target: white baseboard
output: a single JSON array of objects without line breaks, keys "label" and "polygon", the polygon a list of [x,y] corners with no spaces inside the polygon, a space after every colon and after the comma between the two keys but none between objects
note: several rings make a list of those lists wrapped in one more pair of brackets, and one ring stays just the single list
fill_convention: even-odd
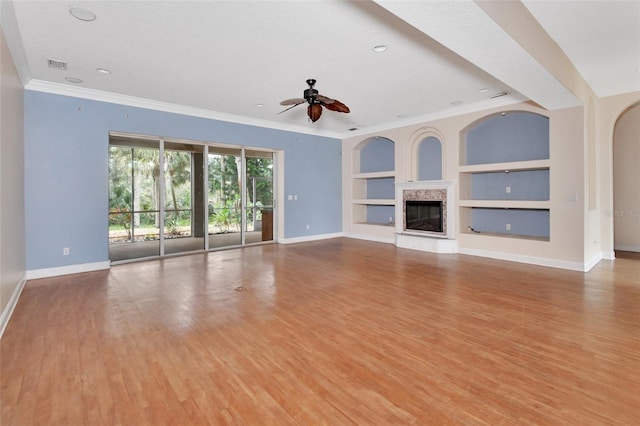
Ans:
[{"label": "white baseboard", "polygon": [[325,234],[315,235],[300,237],[289,238],[279,239],[278,242],[280,244],[292,244],[297,243],[314,241],[342,237],[344,233],[333,233],[331,234]]},{"label": "white baseboard", "polygon": [[615,252],[613,251],[611,252],[602,252],[601,254],[601,258],[607,260],[614,260],[615,258]]},{"label": "white baseboard", "polygon": [[587,272],[586,265],[580,262],[563,261],[555,259],[513,254],[502,252],[497,252],[485,250],[472,249],[459,247],[458,252],[462,254],[491,258],[496,259],[536,265],[585,272]]},{"label": "white baseboard", "polygon": [[636,252],[640,252],[640,246],[630,245],[622,245],[616,244],[614,247],[615,250],[623,251]]},{"label": "white baseboard", "polygon": [[591,270],[594,266],[600,262],[603,258],[601,253],[596,254],[591,260],[585,263],[583,272],[587,272]]},{"label": "white baseboard", "polygon": [[4,309],[0,315],[0,338],[1,338],[8,324],[11,317],[16,306],[22,291],[27,281],[26,275],[23,273],[23,277],[15,288],[7,304]]},{"label": "white baseboard", "polygon": [[52,277],[57,276],[88,272],[99,270],[109,269],[111,265],[109,261],[104,261],[102,262],[98,262],[65,266],[61,267],[39,269],[26,271],[26,279],[28,280]]},{"label": "white baseboard", "polygon": [[348,238],[364,240],[384,243],[393,244],[395,245],[395,235],[389,238],[387,237],[382,237],[363,234],[351,233],[345,233],[343,236]]}]

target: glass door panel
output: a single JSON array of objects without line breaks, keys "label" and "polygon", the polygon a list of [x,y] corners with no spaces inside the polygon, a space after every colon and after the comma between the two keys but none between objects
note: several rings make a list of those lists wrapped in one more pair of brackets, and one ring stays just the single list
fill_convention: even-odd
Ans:
[{"label": "glass door panel", "polygon": [[117,261],[157,256],[160,254],[159,227],[159,142],[150,140],[112,137],[110,141],[109,154],[109,253],[111,261]]},{"label": "glass door panel", "polygon": [[204,249],[204,235],[205,223],[203,203],[204,189],[204,146],[184,143],[170,142],[164,142],[164,186],[165,190],[164,221],[164,254],[172,254]]},{"label": "glass door panel", "polygon": [[246,163],[246,216],[245,239],[246,244],[255,243],[265,241],[270,241],[274,240],[273,197],[273,153],[260,151],[249,150],[245,151]]},{"label": "glass door panel", "polygon": [[242,220],[241,197],[241,149],[209,147],[208,162],[208,225],[209,247],[211,249],[233,246],[238,246],[242,244],[241,224]]}]

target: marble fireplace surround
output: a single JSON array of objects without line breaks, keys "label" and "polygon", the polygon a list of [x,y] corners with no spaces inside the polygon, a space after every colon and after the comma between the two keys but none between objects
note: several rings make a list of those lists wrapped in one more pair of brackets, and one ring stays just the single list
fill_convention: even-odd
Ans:
[{"label": "marble fireplace surround", "polygon": [[[440,180],[436,181],[421,181],[402,183],[396,183],[395,188],[395,202],[396,232],[397,236],[405,236],[425,238],[450,239],[454,238],[455,213],[454,206],[454,181],[447,181]],[[443,231],[441,232],[410,230],[405,229],[405,203],[407,200],[416,201],[443,201]]]}]

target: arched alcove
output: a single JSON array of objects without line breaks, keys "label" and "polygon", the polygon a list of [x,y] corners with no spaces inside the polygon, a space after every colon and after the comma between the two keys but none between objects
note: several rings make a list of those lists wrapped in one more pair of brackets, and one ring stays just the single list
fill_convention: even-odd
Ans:
[{"label": "arched alcove", "polygon": [[429,136],[421,141],[418,150],[418,180],[442,180],[442,146],[440,140],[433,136]]},{"label": "arched alcove", "polygon": [[407,181],[439,180],[443,179],[444,173],[443,136],[437,129],[429,127],[418,129],[411,137],[407,146],[405,162],[407,169]]},{"label": "arched alcove", "polygon": [[358,164],[354,169],[356,173],[365,173],[391,171],[395,170],[395,144],[392,140],[382,137],[374,137],[365,140],[356,146],[357,155],[353,156]]},{"label": "arched alcove", "polygon": [[385,137],[373,137],[362,141],[355,147],[353,158],[354,163],[353,196],[353,214],[354,222],[375,225],[392,225],[395,220],[395,142]]},{"label": "arched alcove", "polygon": [[472,123],[461,131],[460,146],[459,190],[460,198],[460,232],[466,232],[534,239],[550,240],[550,171],[549,152],[550,146],[549,117],[527,111],[505,111],[484,117]]},{"label": "arched alcove", "polygon": [[613,144],[613,211],[614,233],[614,250],[620,251],[640,252],[640,167],[640,137],[640,102],[626,109],[618,118],[614,127]]},{"label": "arched alcove", "polygon": [[470,124],[462,132],[460,155],[460,164],[466,165],[549,159],[549,117],[528,111],[506,111],[487,116]]}]

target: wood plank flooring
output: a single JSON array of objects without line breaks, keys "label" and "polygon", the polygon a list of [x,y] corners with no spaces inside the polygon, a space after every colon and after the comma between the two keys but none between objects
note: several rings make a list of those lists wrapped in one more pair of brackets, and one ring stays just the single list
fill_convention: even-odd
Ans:
[{"label": "wood plank flooring", "polygon": [[384,244],[340,238],[293,245],[270,245],[114,266],[111,270],[29,281],[0,343],[1,425],[351,425],[436,425],[440,424],[493,425],[562,424],[579,425],[640,425],[640,262],[634,258],[603,261],[587,274],[460,255],[439,255],[400,249]]}]

